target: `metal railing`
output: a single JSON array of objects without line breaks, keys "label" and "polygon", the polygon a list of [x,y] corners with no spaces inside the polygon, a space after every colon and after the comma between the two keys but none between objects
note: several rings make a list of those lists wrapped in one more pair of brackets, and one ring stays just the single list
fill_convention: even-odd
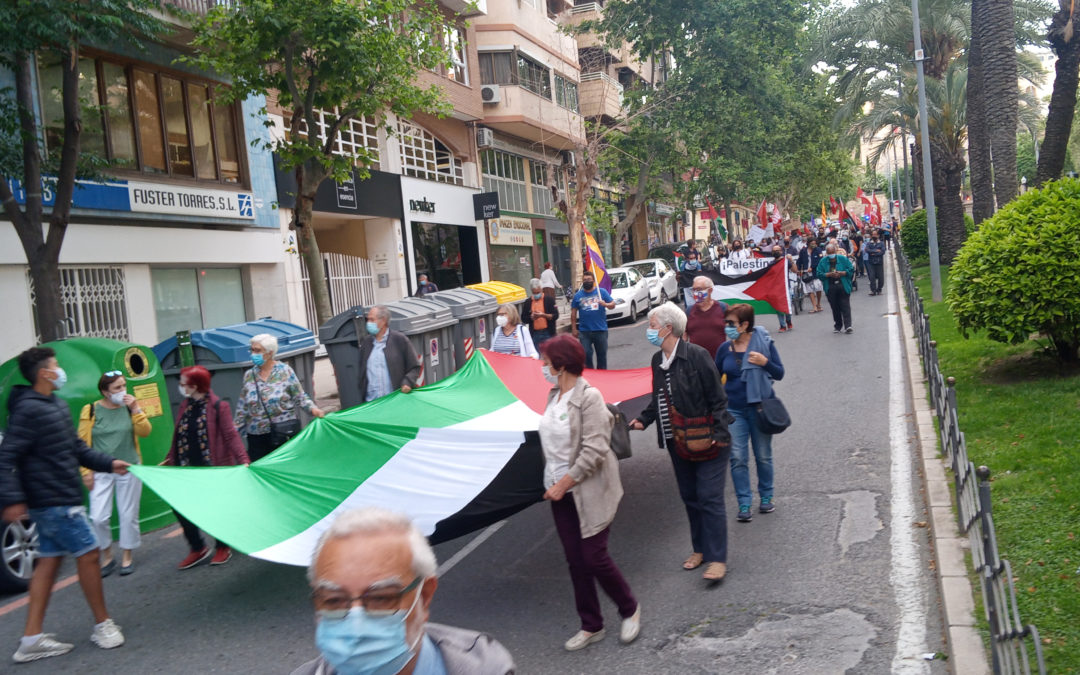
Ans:
[{"label": "metal railing", "polygon": [[184,11],[200,15],[204,15],[208,13],[210,9],[219,6],[231,7],[237,5],[240,0],[163,0],[164,4],[172,6]]},{"label": "metal railing", "polygon": [[931,338],[930,321],[916,287],[909,264],[897,242],[894,250],[922,360],[923,370],[929,384],[930,395],[938,420],[941,445],[952,469],[959,527],[969,536],[974,569],[980,580],[984,608],[989,627],[993,673],[1026,674],[1033,672],[1032,655],[1039,674],[1046,674],[1039,634],[1035,626],[1021,622],[1010,563],[1001,557],[998,549],[992,511],[990,471],[986,466],[975,467],[968,457],[964,434],[959,428],[954,377],[944,377],[940,369],[936,341]]}]

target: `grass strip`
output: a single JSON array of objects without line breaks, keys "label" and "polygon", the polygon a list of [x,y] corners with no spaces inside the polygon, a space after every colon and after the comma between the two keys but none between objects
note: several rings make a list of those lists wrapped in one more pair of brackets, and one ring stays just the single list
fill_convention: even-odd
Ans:
[{"label": "grass strip", "polygon": [[[962,338],[945,303],[931,303],[929,267],[923,266],[911,270],[930,320],[932,338],[937,341],[941,373],[955,378],[960,429],[965,433],[970,461],[991,468],[993,512],[1000,554],[1012,563],[1021,621],[1035,625],[1041,635],[1048,673],[1080,673],[1080,369],[1062,366],[1036,339],[1020,345],[1004,345],[977,334]],[[942,268],[943,286],[948,290],[948,269]]]}]

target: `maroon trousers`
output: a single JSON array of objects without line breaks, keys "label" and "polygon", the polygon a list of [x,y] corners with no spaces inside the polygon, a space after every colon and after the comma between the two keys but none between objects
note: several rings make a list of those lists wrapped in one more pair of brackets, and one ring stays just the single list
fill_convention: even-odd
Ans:
[{"label": "maroon trousers", "polygon": [[596,583],[615,603],[622,618],[630,618],[637,611],[638,603],[625,579],[609,554],[607,546],[610,527],[589,538],[581,538],[580,524],[573,496],[568,493],[559,501],[551,502],[555,526],[565,552],[573,587],[577,612],[581,620],[581,629],[591,633],[600,632],[604,625]]}]

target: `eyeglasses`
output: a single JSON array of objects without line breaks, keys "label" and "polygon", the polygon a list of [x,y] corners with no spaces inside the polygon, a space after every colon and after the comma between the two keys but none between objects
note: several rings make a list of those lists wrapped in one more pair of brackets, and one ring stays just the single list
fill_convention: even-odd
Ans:
[{"label": "eyeglasses", "polygon": [[359,602],[368,614],[374,616],[389,616],[400,610],[401,599],[404,595],[413,590],[421,583],[424,577],[418,576],[409,584],[400,590],[389,588],[368,589],[358,596],[350,597],[328,589],[313,589],[311,596],[315,609],[319,616],[326,619],[337,620],[343,619],[355,603]]},{"label": "eyeglasses", "polygon": [[117,376],[121,376],[122,375],[122,371],[118,370],[111,370],[113,371],[108,371],[104,373],[104,376],[109,377]]}]

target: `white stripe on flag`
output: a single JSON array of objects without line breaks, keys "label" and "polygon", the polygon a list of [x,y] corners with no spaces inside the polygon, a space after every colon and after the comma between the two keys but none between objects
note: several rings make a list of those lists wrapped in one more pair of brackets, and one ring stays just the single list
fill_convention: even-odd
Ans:
[{"label": "white stripe on flag", "polygon": [[[302,532],[250,555],[270,561],[301,566],[307,566],[318,539],[338,514],[344,510],[375,505],[409,514],[423,534],[430,535],[439,521],[460,511],[491,483],[525,440],[523,431],[481,431],[458,428],[424,428],[366,481],[358,487],[333,511]],[[521,418],[512,411],[507,418]]]}]

